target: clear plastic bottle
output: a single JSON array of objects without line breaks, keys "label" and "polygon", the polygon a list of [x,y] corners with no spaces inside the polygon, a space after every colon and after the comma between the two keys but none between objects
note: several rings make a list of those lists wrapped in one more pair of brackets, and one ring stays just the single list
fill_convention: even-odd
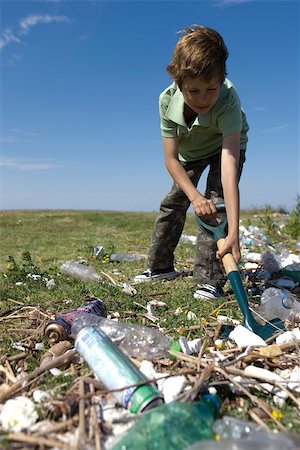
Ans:
[{"label": "clear plastic bottle", "polygon": [[110,261],[114,262],[131,261],[138,261],[143,260],[147,257],[145,255],[139,254],[120,253],[114,253],[110,255]]},{"label": "clear plastic bottle", "polygon": [[173,342],[172,338],[165,335],[157,329],[136,324],[122,322],[84,313],[77,317],[72,326],[72,333],[75,337],[79,333],[81,329],[91,326],[99,328],[107,334],[120,348],[125,354],[141,361],[145,359],[152,361],[156,359],[168,357],[171,348],[179,350],[181,345],[176,342]]},{"label": "clear plastic bottle", "polygon": [[299,449],[288,436],[286,436],[281,433],[274,433],[266,431],[262,431],[251,434],[246,437],[235,439],[236,438],[222,439],[219,441],[200,441],[185,449],[187,450],[295,450]]},{"label": "clear plastic bottle", "polygon": [[295,302],[295,298],[289,291],[271,287],[267,289],[262,293],[261,300],[261,304],[259,308],[257,308],[256,312],[265,319],[269,321],[277,318],[283,321],[287,320],[290,315],[293,311],[293,309]]},{"label": "clear plastic bottle", "polygon": [[113,447],[113,450],[140,450],[144,449],[151,450],[181,450],[185,449],[194,442],[205,439],[214,439],[214,435],[212,427],[221,405],[221,400],[217,395],[205,394],[199,401],[191,402],[173,402],[159,406],[142,415],[140,420],[131,428],[124,438]]},{"label": "clear plastic bottle", "polygon": [[65,261],[60,268],[61,272],[65,275],[74,277],[83,281],[88,281],[97,282],[102,281],[102,277],[91,267],[72,261]]}]

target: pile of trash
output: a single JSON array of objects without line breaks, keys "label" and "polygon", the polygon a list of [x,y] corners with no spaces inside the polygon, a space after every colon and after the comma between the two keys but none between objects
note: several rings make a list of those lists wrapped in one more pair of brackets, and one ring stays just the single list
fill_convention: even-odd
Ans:
[{"label": "pile of trash", "polygon": [[[260,229],[241,229],[243,258],[241,269],[247,293],[251,301],[251,312],[259,324],[281,319],[285,326],[266,339],[250,330],[244,323],[220,314],[207,318],[204,336],[189,340],[183,336],[176,340],[170,336],[153,320],[151,326],[142,326],[130,321],[124,322],[107,310],[105,303],[99,298],[88,296],[84,298],[81,307],[68,311],[60,317],[50,317],[37,307],[25,307],[29,319],[26,343],[12,343],[12,347],[19,352],[12,355],[2,355],[0,361],[0,447],[7,445],[12,449],[34,448],[103,450],[180,449],[300,449],[300,436],[281,421],[285,405],[293,405],[294,416],[300,416],[300,301],[299,294],[300,272],[300,256],[281,248],[274,248]],[[61,267],[61,273],[66,276],[115,285],[114,279],[106,273],[98,273],[90,267],[73,261],[65,261]],[[160,301],[150,301],[147,306],[148,318],[157,316],[156,310],[167,305]],[[116,254],[114,261],[143,259],[144,255],[135,255]],[[136,295],[136,287],[124,283],[120,288],[131,296]],[[57,394],[59,388],[70,380],[74,380],[64,394]],[[13,320],[25,310],[19,309],[6,316],[6,320]],[[40,360],[40,365],[31,371],[29,362],[32,358]],[[194,236],[184,235],[180,243],[195,242]],[[237,418],[238,412],[246,410],[249,421]],[[100,246],[94,248],[96,257],[104,254],[104,248]],[[49,384],[49,376],[59,381]],[[48,342],[50,348],[45,351],[44,341]]]}]

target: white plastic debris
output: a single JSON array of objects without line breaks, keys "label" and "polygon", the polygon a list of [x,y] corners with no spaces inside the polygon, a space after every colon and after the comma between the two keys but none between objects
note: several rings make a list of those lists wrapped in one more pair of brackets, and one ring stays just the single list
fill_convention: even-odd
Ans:
[{"label": "white plastic debris", "polygon": [[290,342],[297,341],[295,340],[300,339],[300,328],[294,328],[293,330],[284,332],[284,333],[279,335],[276,339],[276,344],[280,345],[283,344]]},{"label": "white plastic debris", "polygon": [[258,268],[258,264],[253,262],[246,262],[244,266],[246,270],[247,269],[250,270],[254,270]]},{"label": "white plastic debris", "polygon": [[127,283],[123,283],[123,287],[122,292],[124,292],[126,294],[133,296],[137,294],[137,290],[131,286],[131,285]]},{"label": "white plastic debris", "polygon": [[195,245],[196,243],[197,237],[192,235],[186,234],[183,233],[180,238],[180,243],[191,243]]},{"label": "white plastic debris", "polygon": [[157,318],[157,315],[154,308],[151,304],[147,303],[146,307],[147,309],[148,314],[154,318]]},{"label": "white plastic debris", "polygon": [[238,325],[238,326],[234,328],[235,329],[231,331],[229,335],[229,339],[231,339],[239,346],[237,347],[259,346],[265,346],[267,345],[265,341],[259,336],[241,325]]},{"label": "white plastic debris", "polygon": [[148,304],[156,307],[167,308],[167,303],[164,302],[160,300],[153,299],[148,302]]},{"label": "white plastic debris", "polygon": [[158,388],[162,393],[164,397],[165,402],[168,403],[175,400],[178,396],[183,390],[187,383],[185,376],[172,376],[168,377],[168,373],[165,372],[163,373],[156,372],[154,368],[153,363],[149,361],[143,360],[141,364],[140,370],[147,378],[156,380]]},{"label": "white plastic debris", "polygon": [[281,268],[285,268],[287,266],[296,263],[296,264],[300,263],[300,256],[295,254],[287,254],[287,252],[284,252],[284,253],[280,255],[280,262]]},{"label": "white plastic debris", "polygon": [[44,349],[45,346],[43,342],[38,342],[40,343],[36,343],[34,349],[35,347],[35,350],[39,351]]},{"label": "white plastic debris", "polygon": [[54,289],[56,286],[55,280],[52,278],[46,281],[46,287],[50,290]]},{"label": "white plastic debris", "polygon": [[202,344],[202,342],[200,338],[193,339],[195,340],[188,341],[185,337],[181,336],[179,339],[179,342],[181,346],[183,353],[188,354],[186,355],[198,354]]},{"label": "white plastic debris", "polygon": [[243,256],[243,258],[244,260],[249,262],[260,263],[261,261],[261,254],[259,253],[254,252],[250,252]]},{"label": "white plastic debris", "polygon": [[48,401],[51,397],[50,393],[39,389],[35,389],[37,390],[34,390],[32,395],[33,397],[34,402],[39,404]]},{"label": "white plastic debris", "polygon": [[197,319],[197,315],[191,311],[188,311],[187,314],[187,320],[195,320]]},{"label": "white plastic debris", "polygon": [[29,429],[38,419],[38,414],[35,408],[33,401],[28,398],[23,396],[16,397],[18,398],[8,400],[5,404],[0,415],[0,421],[2,426],[5,431],[19,432],[23,430]]},{"label": "white plastic debris", "polygon": [[217,318],[217,322],[222,322],[224,324],[236,325],[240,325],[240,321],[236,319],[234,319],[230,317],[222,315],[219,314]]}]

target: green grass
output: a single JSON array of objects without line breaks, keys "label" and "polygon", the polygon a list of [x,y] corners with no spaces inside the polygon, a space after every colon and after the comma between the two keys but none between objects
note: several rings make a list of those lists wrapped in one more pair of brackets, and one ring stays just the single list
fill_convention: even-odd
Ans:
[{"label": "green grass", "polygon": [[[87,264],[109,275],[120,285],[124,283],[133,283],[133,277],[147,267],[147,261],[136,261],[117,263],[109,263],[107,257],[96,259],[93,254],[94,246],[103,245],[107,255],[116,252],[123,252],[147,254],[156,213],[113,212],[108,211],[13,211],[0,213],[1,241],[0,272],[0,308],[4,313],[0,319],[0,349],[3,363],[5,355],[12,355],[20,352],[12,347],[13,342],[27,343],[31,333],[25,330],[36,330],[33,334],[37,341],[44,341],[47,350],[48,343],[44,339],[42,325],[48,322],[51,316],[60,314],[83,303],[84,295],[91,295],[103,299],[110,314],[118,312],[122,321],[131,321],[151,326],[151,322],[144,316],[147,303],[154,299],[161,300],[168,304],[166,308],[157,309],[160,326],[171,336],[178,339],[179,331],[189,339],[207,335],[206,323],[215,320],[214,312],[225,300],[201,302],[193,299],[194,283],[191,276],[180,277],[171,282],[136,285],[137,295],[131,297],[123,292],[121,287],[97,283],[87,283],[61,275],[60,268],[63,261],[83,257]],[[289,217],[281,216],[273,217],[274,212],[267,209],[253,213],[248,211],[242,213],[243,225],[253,224],[263,228],[270,234],[274,242],[279,241],[291,251],[296,252],[295,243],[299,236],[297,232],[299,217],[299,206]],[[192,263],[195,253],[195,246],[187,243],[178,245],[175,254],[176,267],[179,272],[187,272],[192,269]],[[242,320],[242,315],[235,302],[222,307],[221,313]],[[184,232],[193,235],[197,234],[197,226],[193,214],[188,214]],[[27,370],[31,370],[39,364],[40,353],[29,356]],[[289,233],[280,231],[278,223],[284,219],[289,225]],[[50,290],[46,287],[45,278],[55,280],[55,288]],[[51,386],[60,384],[61,380],[55,380],[50,376],[46,382]],[[17,306],[22,308],[16,318],[12,319],[10,315]],[[39,280],[28,278],[28,274],[38,274],[42,276]],[[196,319],[192,321],[188,319],[188,311],[195,313]],[[181,306],[182,314],[175,315],[174,311]],[[294,424],[292,430],[300,432],[300,426]],[[288,404],[286,418],[290,416]],[[198,327],[189,331],[191,325]],[[12,367],[16,370],[16,364],[12,363]]]}]

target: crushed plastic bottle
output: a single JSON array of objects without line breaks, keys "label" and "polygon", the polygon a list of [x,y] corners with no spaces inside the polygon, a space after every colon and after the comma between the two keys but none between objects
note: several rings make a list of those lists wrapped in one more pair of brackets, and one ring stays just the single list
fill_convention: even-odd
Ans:
[{"label": "crushed plastic bottle", "polygon": [[157,359],[169,357],[169,353],[172,348],[180,350],[180,344],[176,342],[175,343],[171,337],[165,335],[157,329],[130,323],[126,323],[88,314],[83,313],[77,317],[72,326],[72,334],[77,335],[81,329],[90,326],[97,327],[104,331],[120,348],[125,354],[141,361],[145,359],[151,361]]},{"label": "crushed plastic bottle", "polygon": [[295,450],[298,448],[294,442],[292,437],[285,433],[279,432],[272,432],[264,429],[263,427],[252,422],[228,416],[223,416],[223,417],[215,421],[212,428],[219,441],[200,441],[187,448],[186,450],[260,450]]},{"label": "crushed plastic bottle", "polygon": [[151,450],[180,450],[185,449],[193,443],[202,439],[214,439],[214,435],[212,427],[221,405],[221,400],[217,395],[205,394],[199,401],[191,402],[173,402],[159,406],[142,415],[141,418],[117,444],[113,448],[113,450],[140,450],[144,449]]},{"label": "crushed plastic bottle", "polygon": [[201,441],[190,446],[185,450],[284,450],[299,450],[299,449],[288,436],[283,435],[283,433],[276,433],[265,431],[260,431],[238,439],[231,438],[218,441]]},{"label": "crushed plastic bottle", "polygon": [[295,297],[289,291],[271,287],[267,289],[262,293],[261,300],[261,304],[256,311],[260,316],[269,321],[273,319],[279,319],[283,321],[287,320],[293,311],[293,308],[295,304]]},{"label": "crushed plastic bottle", "polygon": [[139,254],[120,253],[114,253],[110,255],[110,261],[114,262],[133,261],[138,261],[143,260],[147,257],[145,255]]},{"label": "crushed plastic bottle", "polygon": [[66,261],[60,268],[61,272],[65,275],[74,277],[83,281],[88,281],[97,282],[102,281],[102,277],[91,267],[72,261]]}]

